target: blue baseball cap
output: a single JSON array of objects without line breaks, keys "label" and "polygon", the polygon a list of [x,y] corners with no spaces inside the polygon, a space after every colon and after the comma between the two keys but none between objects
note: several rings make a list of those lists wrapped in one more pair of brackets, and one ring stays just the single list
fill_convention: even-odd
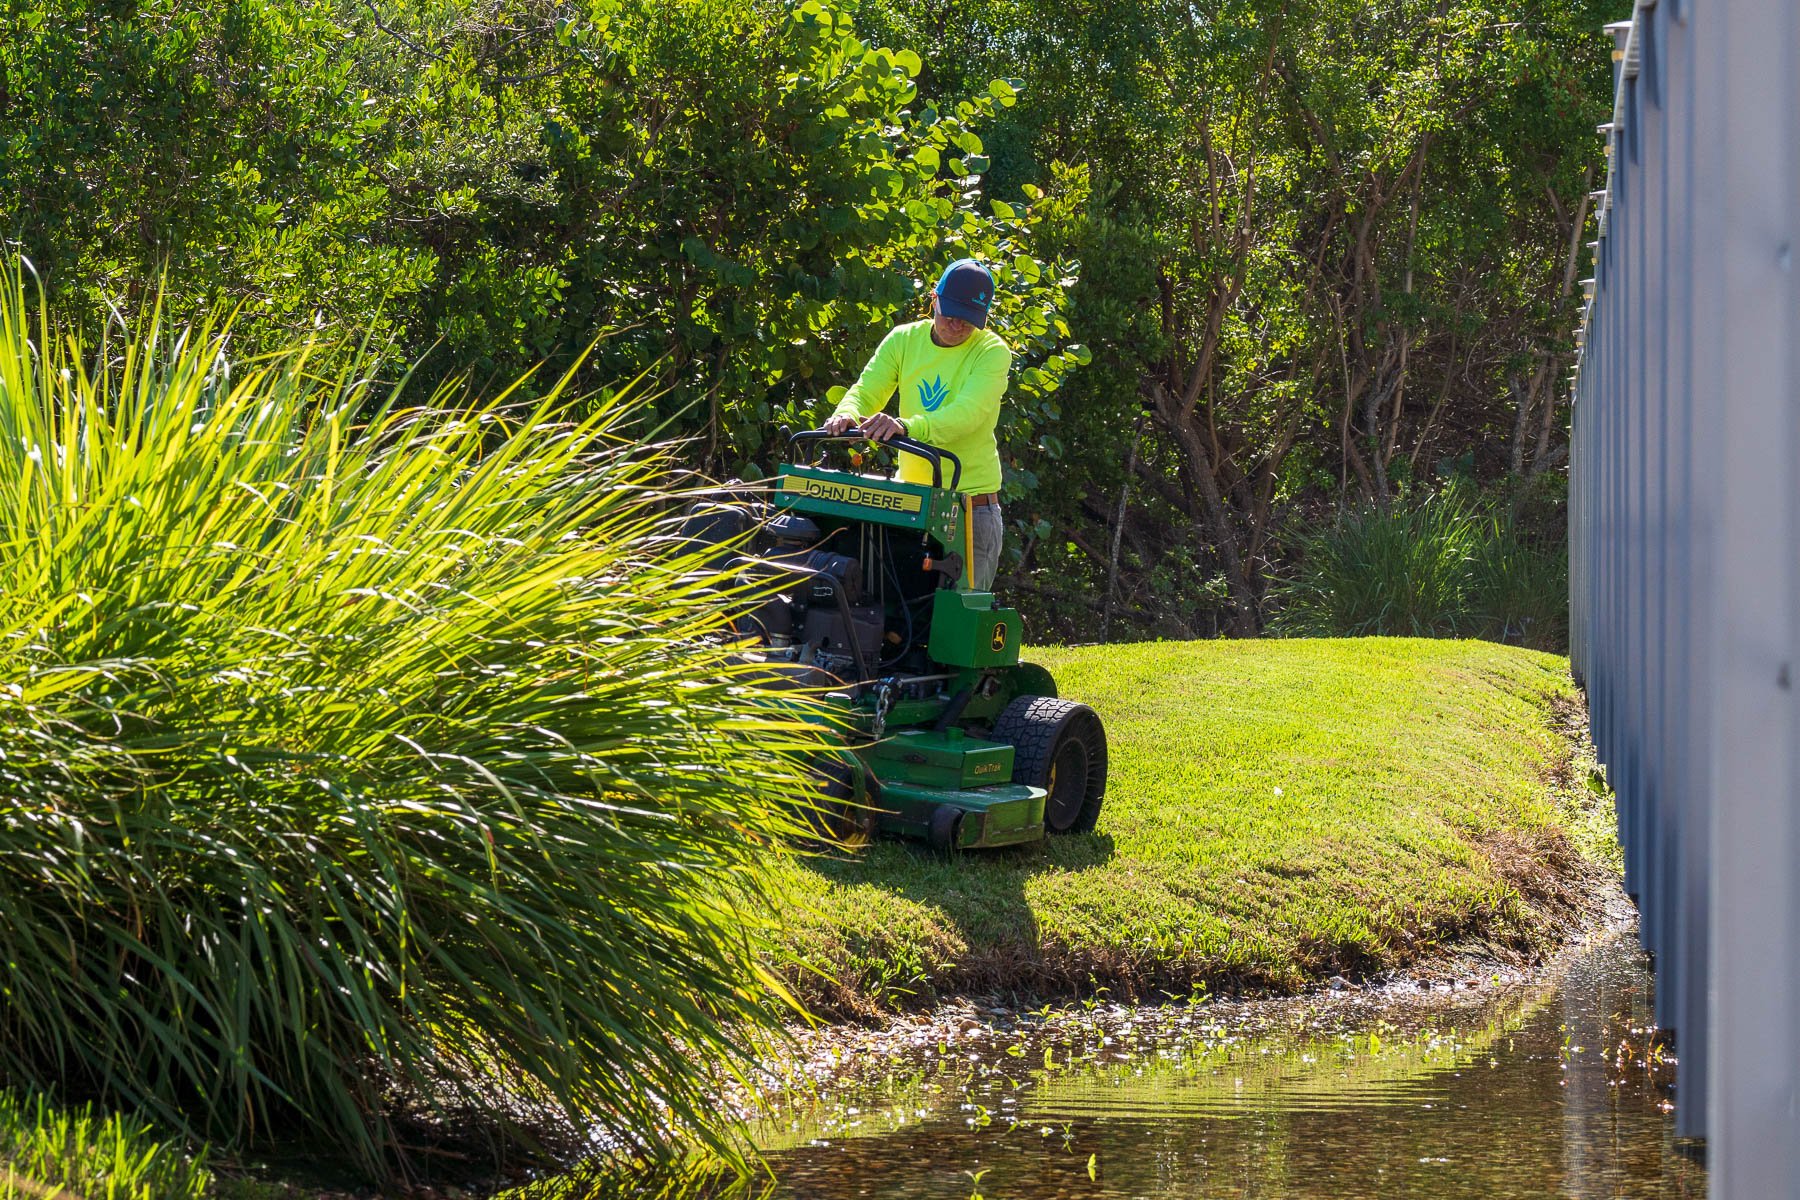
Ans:
[{"label": "blue baseball cap", "polygon": [[944,315],[966,321],[978,328],[985,328],[994,292],[993,278],[987,268],[974,259],[962,259],[948,265],[935,288],[939,310]]}]

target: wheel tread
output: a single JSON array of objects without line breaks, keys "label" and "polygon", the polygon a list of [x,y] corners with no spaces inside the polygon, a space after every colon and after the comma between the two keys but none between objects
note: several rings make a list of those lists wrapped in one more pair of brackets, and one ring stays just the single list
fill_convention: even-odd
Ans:
[{"label": "wheel tread", "polygon": [[1085,799],[1081,812],[1066,833],[1088,832],[1094,828],[1104,796],[1107,752],[1103,726],[1097,714],[1086,705],[1060,698],[1026,695],[1015,698],[995,720],[992,729],[993,740],[1010,743],[1015,749],[1014,778],[1041,779],[1047,770],[1059,738],[1070,724],[1085,718],[1093,722],[1092,750],[1097,751],[1101,778],[1099,793]]}]

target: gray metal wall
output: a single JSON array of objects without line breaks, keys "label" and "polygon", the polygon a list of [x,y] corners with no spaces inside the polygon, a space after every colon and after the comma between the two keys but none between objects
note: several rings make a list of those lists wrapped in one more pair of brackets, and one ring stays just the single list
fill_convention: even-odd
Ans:
[{"label": "gray metal wall", "polygon": [[1645,946],[1656,956],[1658,1023],[1674,1031],[1680,1060],[1677,1133],[1706,1137],[1714,1196],[1729,1200],[1800,1196],[1800,933],[1795,700],[1800,503],[1797,481],[1800,319],[1794,264],[1800,207],[1800,0],[1640,0],[1631,21],[1609,28],[1617,43],[1616,104],[1607,137],[1610,177],[1599,201],[1595,273],[1575,378],[1570,513],[1573,668],[1588,692],[1595,741],[1616,792],[1629,891],[1638,898]]}]

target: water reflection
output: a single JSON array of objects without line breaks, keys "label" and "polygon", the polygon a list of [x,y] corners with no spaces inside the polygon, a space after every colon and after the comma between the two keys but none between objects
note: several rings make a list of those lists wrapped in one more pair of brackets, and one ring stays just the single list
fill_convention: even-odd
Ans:
[{"label": "water reflection", "polygon": [[1649,1041],[1649,981],[1630,935],[1618,933],[1573,957],[1558,978],[1500,995],[1360,995],[1279,1005],[1207,1005],[1188,1009],[1059,1011],[1039,1020],[964,1030],[942,1043],[862,1062],[822,1100],[793,1104],[757,1130],[777,1179],[774,1196],[1044,1200],[1053,1197],[1544,1197],[1695,1197],[1705,1195],[1705,1172],[1672,1142],[1673,1062]]}]

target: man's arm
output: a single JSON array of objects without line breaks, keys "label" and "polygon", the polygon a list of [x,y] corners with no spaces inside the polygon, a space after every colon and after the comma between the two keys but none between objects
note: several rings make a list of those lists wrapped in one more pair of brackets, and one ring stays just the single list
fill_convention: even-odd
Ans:
[{"label": "man's arm", "polygon": [[908,417],[905,423],[908,435],[931,445],[954,449],[975,434],[991,431],[997,422],[1001,399],[1007,386],[1012,354],[1003,344],[991,347],[972,365],[966,377],[936,412]]},{"label": "man's arm", "polygon": [[898,329],[885,337],[855,382],[838,403],[827,424],[827,428],[841,419],[845,428],[879,412],[898,389],[900,360]]}]

